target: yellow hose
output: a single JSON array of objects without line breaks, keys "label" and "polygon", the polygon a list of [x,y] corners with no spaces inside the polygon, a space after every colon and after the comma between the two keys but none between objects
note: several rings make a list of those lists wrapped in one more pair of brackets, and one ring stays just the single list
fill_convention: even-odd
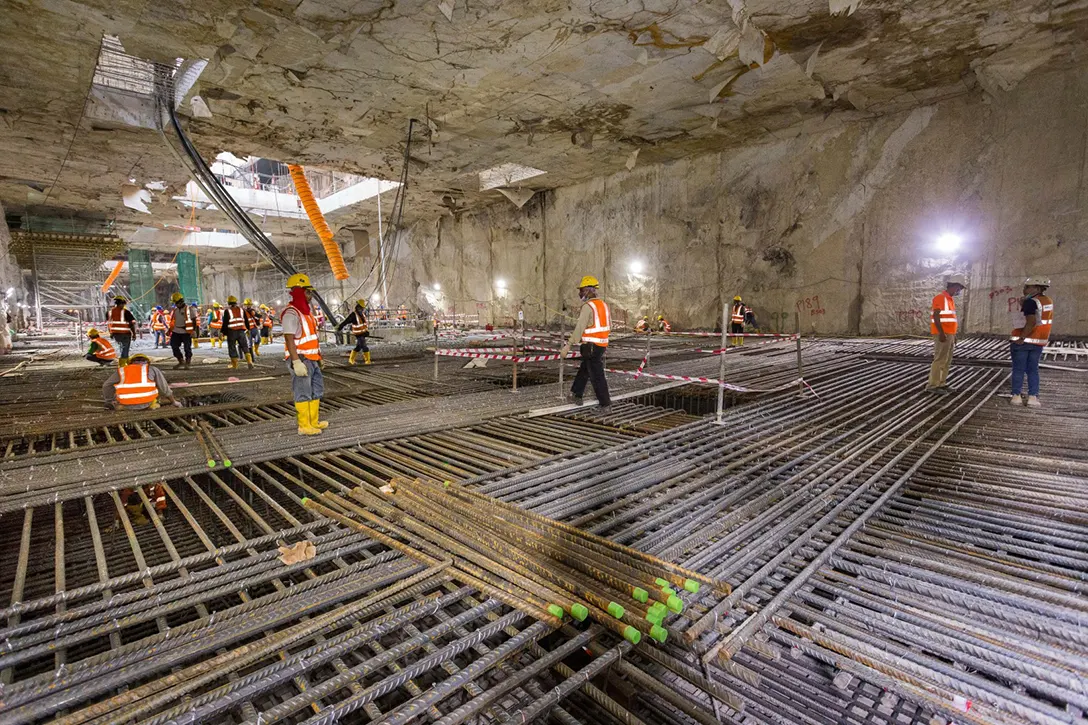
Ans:
[{"label": "yellow hose", "polygon": [[105,293],[116,280],[123,268],[125,261],[118,261],[115,267],[101,287],[101,292]]},{"label": "yellow hose", "polygon": [[305,177],[303,167],[296,165],[287,165],[298,196],[302,203],[312,225],[320,238],[331,268],[337,280],[349,279],[350,275],[345,264],[339,247],[333,240],[333,234],[328,226]]}]

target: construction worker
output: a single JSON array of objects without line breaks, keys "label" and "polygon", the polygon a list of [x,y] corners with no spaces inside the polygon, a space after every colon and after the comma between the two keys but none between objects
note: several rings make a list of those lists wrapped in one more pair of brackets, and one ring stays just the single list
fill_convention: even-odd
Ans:
[{"label": "construction worker", "polygon": [[320,401],[324,390],[322,373],[320,345],[317,335],[317,323],[311,311],[312,286],[307,275],[298,273],[291,276],[286,285],[290,295],[289,305],[280,313],[280,322],[285,344],[285,359],[291,372],[293,395],[297,414],[299,435],[317,435],[329,424],[319,420]]},{"label": "construction worker", "polygon": [[[736,295],[733,299],[733,304],[731,309],[729,322],[730,328],[730,332],[734,335],[743,335],[745,322],[748,310],[740,295]],[[734,345],[743,345],[744,337],[734,337],[729,341]]]},{"label": "construction worker", "polygon": [[[1011,377],[1012,396],[1010,403],[1015,406],[1042,407],[1038,397],[1040,384],[1039,365],[1041,355],[1048,343],[1053,319],[1053,300],[1045,294],[1051,280],[1041,277],[1030,277],[1025,280],[1020,311],[1021,319],[1011,336],[1012,378]],[[1026,403],[1021,395],[1025,374],[1028,382],[1028,395]]]},{"label": "construction worker", "polygon": [[408,307],[403,304],[399,306],[397,316],[398,320],[403,321],[408,321]]},{"label": "construction worker", "polygon": [[132,341],[136,331],[136,321],[134,315],[126,308],[126,301],[124,297],[118,296],[114,298],[114,306],[110,311],[107,324],[109,333],[119,348],[118,366],[123,366],[127,364]]},{"label": "construction worker", "polygon": [[201,312],[200,308],[196,302],[190,304],[190,312],[194,315],[195,325],[192,338],[192,347],[195,349],[199,347],[198,342],[201,336],[202,330],[200,325],[201,321]]},{"label": "construction worker", "polygon": [[117,352],[109,341],[101,337],[99,332],[96,328],[91,328],[86,332],[90,342],[89,349],[85,355],[85,359],[97,363],[101,366],[113,363],[117,358]]},{"label": "construction worker", "polygon": [[127,410],[158,409],[161,401],[181,406],[173,397],[169,385],[161,371],[151,365],[148,356],[142,353],[133,356],[125,367],[119,367],[103,384],[102,391],[106,409],[112,410],[122,407]]},{"label": "construction worker", "polygon": [[[223,318],[224,314],[222,307],[218,302],[214,302],[206,317],[205,325],[209,330],[209,335],[212,347],[222,347],[223,338],[222,335],[224,324]],[[228,305],[230,299],[228,297]]]},{"label": "construction worker", "polygon": [[260,336],[261,332],[260,317],[260,313],[254,306],[252,299],[248,298],[243,300],[243,313],[246,319],[249,349],[254,357],[259,356]]},{"label": "construction worker", "polygon": [[[144,509],[138,491],[130,488],[123,488],[119,493],[119,497],[126,511],[130,517],[134,525],[139,526],[146,525],[150,521],[144,514]],[[159,518],[164,521],[166,520],[167,501],[164,484],[147,484],[143,488],[144,493],[155,510]]]},{"label": "construction worker", "polygon": [[931,325],[931,334],[935,335],[934,346],[934,356],[926,388],[927,392],[949,393],[954,391],[947,385],[947,379],[952,359],[958,327],[958,323],[954,299],[966,286],[966,278],[961,275],[952,275],[946,279],[945,290],[937,294],[932,300]]},{"label": "construction worker", "polygon": [[232,295],[227,298],[227,307],[222,316],[222,324],[226,332],[226,338],[228,345],[228,354],[230,359],[229,368],[237,369],[240,359],[245,359],[250,370],[254,368],[253,361],[249,346],[248,320],[242,308],[239,304],[236,296]]},{"label": "construction worker", "polygon": [[181,293],[177,292],[172,295],[171,300],[175,304],[167,318],[167,325],[170,336],[170,344],[173,355],[178,361],[175,369],[184,368],[189,369],[192,357],[192,350],[195,345],[195,337],[198,327],[198,313],[195,307],[187,306]]},{"label": "construction worker", "polygon": [[262,313],[260,322],[261,328],[261,338],[263,344],[269,344],[272,340],[272,330],[274,322],[272,310],[266,305],[261,304],[260,308]]},{"label": "construction worker", "polygon": [[595,277],[587,275],[579,282],[579,295],[582,305],[577,323],[570,337],[561,350],[561,355],[565,358],[574,343],[580,343],[581,362],[571,388],[571,396],[577,404],[581,405],[587,381],[591,383],[602,413],[610,413],[610,399],[604,368],[604,354],[608,344],[610,328],[610,310],[608,304],[597,297],[599,282]]},{"label": "construction worker", "polygon": [[656,328],[658,332],[671,332],[671,325],[662,315],[658,315],[656,322]]},{"label": "construction worker", "polygon": [[371,365],[371,355],[366,341],[369,335],[367,313],[367,300],[358,298],[353,312],[344,318],[337,327],[335,331],[340,332],[346,326],[351,325],[351,332],[356,338],[355,348],[351,352],[349,356],[349,365],[356,365],[358,352],[363,352],[364,365]]},{"label": "construction worker", "polygon": [[643,315],[636,324],[634,328],[634,333],[648,333],[650,330],[650,324],[648,316]]},{"label": "construction worker", "polygon": [[155,341],[154,348],[167,348],[167,320],[162,306],[156,306],[151,316],[151,326],[154,336]]}]

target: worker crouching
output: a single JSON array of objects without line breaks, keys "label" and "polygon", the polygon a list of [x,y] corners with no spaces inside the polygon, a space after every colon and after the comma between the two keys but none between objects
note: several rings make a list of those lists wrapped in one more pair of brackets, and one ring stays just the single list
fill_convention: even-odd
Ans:
[{"label": "worker crouching", "polygon": [[343,319],[336,328],[338,332],[350,324],[351,333],[356,337],[356,344],[349,356],[349,364],[355,366],[359,352],[363,354],[364,365],[371,365],[371,355],[366,341],[369,336],[367,312],[367,301],[359,298],[352,313]]},{"label": "worker crouching", "polygon": [[311,311],[312,286],[306,274],[295,274],[289,278],[286,285],[290,293],[290,302],[280,315],[281,330],[285,340],[285,357],[292,377],[292,390],[297,414],[299,435],[317,435],[329,424],[319,420],[320,401],[324,389],[321,362],[320,344],[317,335],[317,323]]},{"label": "worker crouching", "polygon": [[142,410],[159,408],[162,402],[181,406],[173,397],[168,383],[163,373],[150,364],[150,360],[145,354],[138,354],[131,357],[128,365],[119,368],[104,382],[102,391],[106,409]]},{"label": "worker crouching", "polygon": [[581,361],[571,389],[571,394],[576,403],[581,404],[587,382],[591,382],[602,412],[610,413],[610,397],[604,367],[604,354],[608,345],[611,320],[609,305],[597,297],[598,280],[591,276],[584,276],[579,285],[579,297],[583,303],[577,324],[568,341],[561,350],[561,356],[566,357],[575,342],[579,342]]},{"label": "worker crouching", "polygon": [[117,354],[115,349],[109,341],[101,337],[99,332],[96,328],[91,328],[86,332],[91,344],[84,358],[101,366],[110,364],[117,360]]}]

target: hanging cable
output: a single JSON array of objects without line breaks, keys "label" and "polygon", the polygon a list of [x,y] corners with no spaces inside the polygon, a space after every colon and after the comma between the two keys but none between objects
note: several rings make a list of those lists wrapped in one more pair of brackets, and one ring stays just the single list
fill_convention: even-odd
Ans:
[{"label": "hanging cable", "polygon": [[294,164],[288,164],[288,169],[297,194],[306,212],[309,219],[321,242],[336,280],[341,281],[350,277],[342,256],[341,250],[334,240],[332,232],[328,226],[315,198],[306,177],[302,166]]}]

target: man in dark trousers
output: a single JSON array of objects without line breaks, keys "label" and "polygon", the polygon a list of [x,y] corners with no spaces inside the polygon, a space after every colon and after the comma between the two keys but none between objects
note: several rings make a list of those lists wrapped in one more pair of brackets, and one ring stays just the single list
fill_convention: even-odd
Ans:
[{"label": "man in dark trousers", "polygon": [[351,325],[351,332],[356,338],[356,344],[349,356],[349,365],[356,365],[358,353],[363,352],[364,365],[371,365],[371,355],[366,341],[369,335],[367,313],[367,300],[358,298],[354,311],[343,319],[336,329],[338,333],[346,326]]},{"label": "man in dark trousers", "polygon": [[121,368],[128,363],[129,353],[132,341],[136,333],[136,323],[134,315],[126,308],[126,301],[124,297],[118,296],[114,298],[114,306],[110,311],[107,322],[107,329],[119,349],[118,354],[118,364]]},{"label": "man in dark trousers", "polygon": [[580,344],[581,362],[571,388],[571,395],[577,404],[581,405],[587,381],[591,382],[602,413],[610,413],[610,399],[604,368],[604,354],[608,344],[610,328],[610,309],[606,302],[597,297],[598,280],[593,276],[584,276],[579,285],[579,295],[582,305],[578,321],[568,341],[561,350],[561,354],[564,358],[576,342]]},{"label": "man in dark trousers", "polygon": [[198,324],[198,313],[196,308],[187,305],[181,293],[177,292],[170,297],[174,305],[168,317],[167,328],[170,338],[170,344],[173,355],[177,361],[176,369],[184,368],[188,369],[191,363],[194,338]]}]

